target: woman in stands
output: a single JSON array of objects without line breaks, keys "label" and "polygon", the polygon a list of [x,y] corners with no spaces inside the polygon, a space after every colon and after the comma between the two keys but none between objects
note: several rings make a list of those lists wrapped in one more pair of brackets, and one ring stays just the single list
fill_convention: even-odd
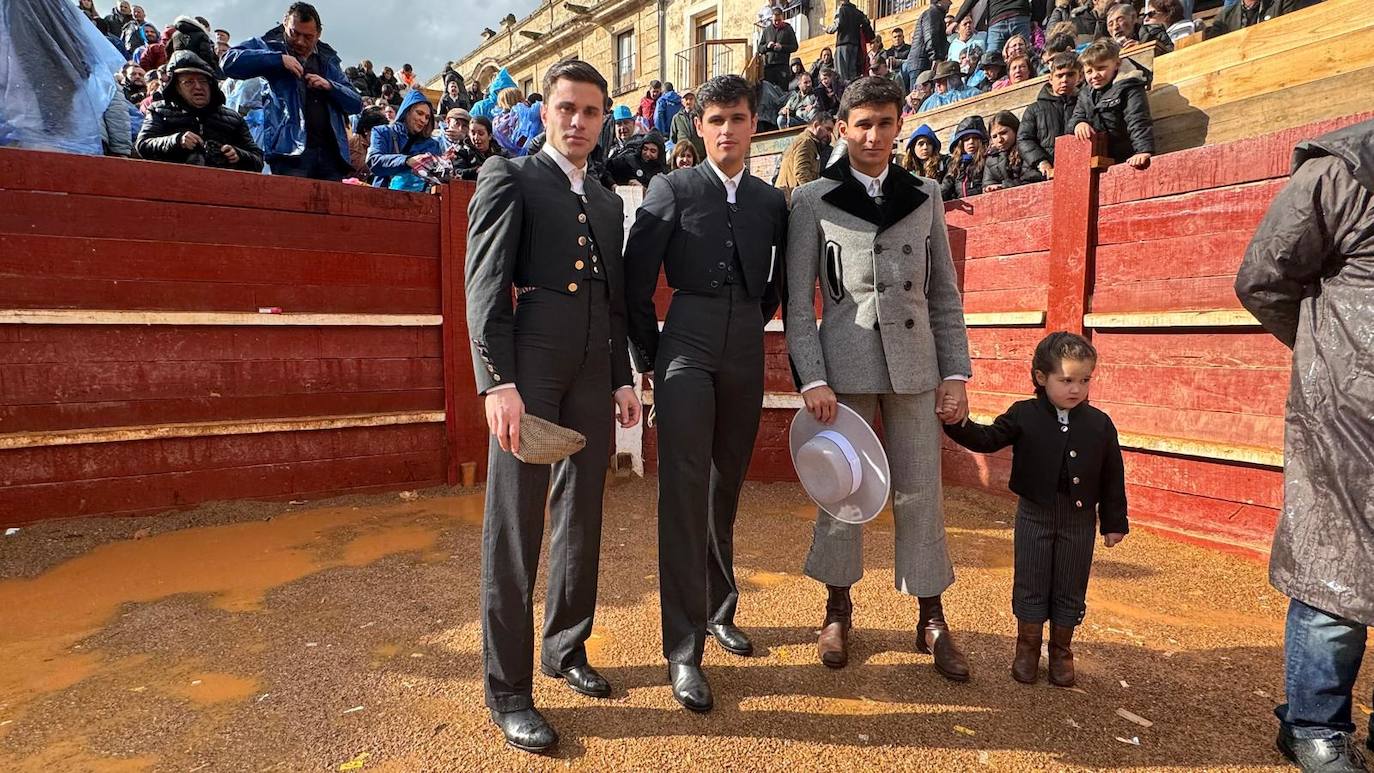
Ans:
[{"label": "woman in stands", "polygon": [[694,146],[689,142],[678,142],[674,147],[670,156],[669,170],[673,170],[694,167],[699,161],[696,156],[696,151]]},{"label": "woman in stands", "polygon": [[1021,122],[1011,111],[1001,111],[994,116],[989,127],[991,149],[986,157],[982,183],[983,193],[1032,182],[1039,182],[1045,179],[1038,170],[1029,168],[1024,163],[1017,146],[1017,135]]},{"label": "woman in stands", "polygon": [[928,125],[922,124],[909,139],[900,166],[918,176],[940,181],[946,176],[950,157],[941,153],[941,143],[934,131]]},{"label": "woman in stands", "polygon": [[982,117],[975,115],[964,118],[958,125],[951,141],[953,156],[946,175],[942,181],[942,195],[945,200],[970,197],[982,193],[982,182],[986,159],[988,137]]},{"label": "woman in stands", "polygon": [[504,157],[504,153],[493,138],[493,128],[490,119],[481,116],[472,118],[469,133],[469,141],[474,152],[472,165],[459,171],[458,175],[460,179],[472,181],[477,179],[478,173],[481,166],[491,156],[496,155]]}]

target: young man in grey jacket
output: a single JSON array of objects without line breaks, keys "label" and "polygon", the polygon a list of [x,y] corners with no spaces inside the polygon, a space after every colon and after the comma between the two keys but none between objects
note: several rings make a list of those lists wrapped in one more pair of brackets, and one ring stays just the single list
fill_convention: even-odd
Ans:
[{"label": "young man in grey jacket", "polygon": [[[955,581],[944,532],[940,470],[941,422],[956,423],[968,415],[965,383],[971,374],[962,303],[948,241],[939,186],[932,180],[915,177],[891,162],[891,148],[901,123],[902,89],[889,79],[868,77],[849,85],[841,102],[837,128],[847,145],[847,154],[830,165],[819,179],[793,191],[788,244],[786,337],[807,410],[824,423],[832,423],[841,402],[871,422],[881,412],[892,473],[896,535],[895,582],[898,591],[919,598],[916,650],[933,655],[936,670],[952,681],[968,680],[968,662],[951,639],[940,596]],[[826,585],[830,594],[817,650],[822,663],[837,668],[847,663],[852,611],[849,588],[863,576],[860,526],[839,521],[819,510],[804,573]],[[813,299],[818,278],[824,303],[818,330]]]}]

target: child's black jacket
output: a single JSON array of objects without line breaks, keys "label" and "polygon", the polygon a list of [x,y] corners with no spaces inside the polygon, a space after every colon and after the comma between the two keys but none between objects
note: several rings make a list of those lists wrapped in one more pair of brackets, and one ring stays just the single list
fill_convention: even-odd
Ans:
[{"label": "child's black jacket", "polygon": [[1101,533],[1128,533],[1124,469],[1117,431],[1108,415],[1085,402],[1070,410],[1067,428],[1059,423],[1056,410],[1042,392],[1035,397],[1014,403],[988,427],[970,420],[962,425],[944,425],[945,433],[961,445],[976,452],[991,453],[1013,445],[1013,461],[1009,487],[1013,492],[1042,507],[1053,508],[1063,469],[1067,465],[1069,497],[1087,513],[1097,508]]}]

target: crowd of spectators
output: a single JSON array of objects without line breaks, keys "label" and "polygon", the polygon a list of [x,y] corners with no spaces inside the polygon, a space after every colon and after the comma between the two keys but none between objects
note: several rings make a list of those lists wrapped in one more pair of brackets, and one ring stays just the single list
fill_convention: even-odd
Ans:
[{"label": "crowd of spectators", "polygon": [[831,149],[816,142],[817,118],[834,114],[847,83],[860,76],[891,78],[906,91],[904,119],[990,92],[1011,87],[1043,75],[1048,81],[1022,117],[1009,112],[964,118],[948,140],[948,156],[934,131],[923,125],[909,136],[899,158],[905,168],[940,181],[945,197],[961,197],[1052,178],[1054,142],[1059,135],[1104,136],[1108,156],[1143,170],[1155,149],[1147,93],[1153,73],[1121,51],[1147,42],[1170,52],[1178,40],[1201,31],[1211,37],[1258,23],[1320,0],[1229,0],[1209,26],[1192,20],[1194,0],[985,0],[963,3],[956,14],[952,0],[932,0],[917,16],[909,38],[902,26],[891,30],[892,45],[886,46],[868,18],[848,0],[840,0],[829,32],[835,35],[834,46],[824,48],[810,68],[794,57],[784,71],[770,52],[796,50],[773,42],[796,40],[778,12],[758,42],[768,79],[788,77],[787,93],[776,116],[776,127],[808,127],[784,156],[777,183],[785,190],[815,178],[820,170],[812,163],[799,164],[794,154],[815,151],[821,164]]}]

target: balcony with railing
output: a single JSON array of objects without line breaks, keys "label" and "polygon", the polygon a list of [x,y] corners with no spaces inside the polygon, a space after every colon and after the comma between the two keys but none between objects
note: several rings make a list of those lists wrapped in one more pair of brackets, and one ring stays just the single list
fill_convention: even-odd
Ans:
[{"label": "balcony with railing", "polygon": [[746,38],[708,40],[676,53],[674,61],[673,82],[679,91],[694,90],[712,77],[728,74],[745,75],[753,57],[751,42]]}]

